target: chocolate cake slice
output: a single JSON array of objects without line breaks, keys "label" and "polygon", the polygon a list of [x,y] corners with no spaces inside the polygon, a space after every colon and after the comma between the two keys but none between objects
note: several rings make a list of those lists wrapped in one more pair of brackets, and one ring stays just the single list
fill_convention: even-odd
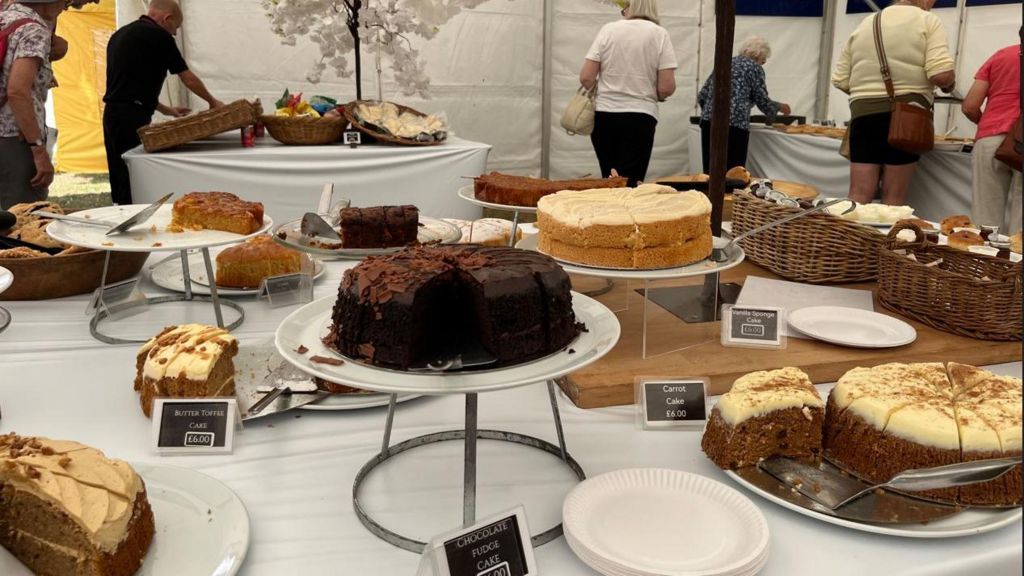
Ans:
[{"label": "chocolate cake slice", "polygon": [[404,246],[414,244],[417,240],[419,220],[418,208],[411,205],[386,206],[359,208],[347,208],[341,211],[340,228],[343,247],[353,249],[380,248]]}]

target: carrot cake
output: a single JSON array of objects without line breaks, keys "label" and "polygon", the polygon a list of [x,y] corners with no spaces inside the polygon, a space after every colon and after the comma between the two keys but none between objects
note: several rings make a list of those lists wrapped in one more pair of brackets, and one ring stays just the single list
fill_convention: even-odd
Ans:
[{"label": "carrot cake", "polygon": [[710,255],[713,243],[710,225],[711,203],[704,194],[696,191],[678,192],[672,188],[653,184],[645,184],[635,188],[622,188],[559,192],[542,198],[538,204],[539,250],[560,260],[600,267],[649,269],[679,266],[703,260]]},{"label": "carrot cake", "polygon": [[238,341],[224,329],[200,324],[187,324],[168,327],[141,347],[137,355],[134,388],[139,393],[142,409],[147,417],[151,416],[154,399],[158,397],[177,397],[181,398],[230,396],[234,395],[234,368],[233,359],[238,351]]},{"label": "carrot cake", "polygon": [[722,469],[733,469],[755,465],[760,460],[775,456],[783,456],[812,461],[820,459],[824,405],[817,391],[805,373],[797,368],[788,367],[776,370],[750,373],[735,381],[730,391],[722,396],[712,411],[702,442],[702,449],[712,461]]},{"label": "carrot cake", "polygon": [[36,574],[52,576],[131,576],[141,567],[154,535],[154,520],[142,478],[125,462],[106,458],[102,452],[79,443],[6,434],[0,436],[0,543]]}]

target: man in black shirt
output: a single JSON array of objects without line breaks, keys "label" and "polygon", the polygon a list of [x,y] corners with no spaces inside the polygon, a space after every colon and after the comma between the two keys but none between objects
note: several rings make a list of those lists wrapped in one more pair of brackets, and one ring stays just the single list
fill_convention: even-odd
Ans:
[{"label": "man in black shirt", "polygon": [[114,204],[132,204],[131,187],[128,169],[121,155],[140,144],[137,130],[151,122],[155,110],[172,117],[182,117],[192,112],[188,108],[167,106],[158,101],[167,73],[176,74],[187,88],[214,108],[224,105],[211,95],[201,80],[190,71],[175,43],[174,37],[183,20],[182,11],[176,0],[151,0],[146,15],[117,31],[110,39],[107,49],[107,90],[104,97],[105,107],[103,121],[105,143],[113,200]]}]

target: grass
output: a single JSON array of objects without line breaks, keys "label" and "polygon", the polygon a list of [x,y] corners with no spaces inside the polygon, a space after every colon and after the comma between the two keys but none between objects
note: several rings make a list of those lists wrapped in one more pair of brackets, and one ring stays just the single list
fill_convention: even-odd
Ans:
[{"label": "grass", "polygon": [[57,173],[49,189],[49,199],[59,204],[68,212],[111,205],[109,178],[107,174],[67,173]]}]

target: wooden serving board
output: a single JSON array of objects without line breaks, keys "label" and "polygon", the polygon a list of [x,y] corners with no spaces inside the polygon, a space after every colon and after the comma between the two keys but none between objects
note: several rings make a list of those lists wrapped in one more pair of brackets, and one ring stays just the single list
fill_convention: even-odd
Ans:
[{"label": "wooden serving board", "polygon": [[[815,383],[834,382],[849,369],[860,366],[873,366],[890,362],[957,362],[975,365],[985,365],[1022,360],[1020,342],[993,342],[971,339],[939,331],[891,312],[875,301],[875,311],[907,321],[918,331],[916,342],[903,347],[883,349],[860,349],[837,346],[819,341],[789,338],[786,350],[776,351],[723,347],[720,343],[720,323],[688,324],[655,304],[648,302],[648,346],[666,350],[686,346],[685,350],[642,359],[641,347],[643,334],[643,300],[635,291],[640,285],[625,286],[625,282],[618,282],[612,291],[596,298],[613,309],[621,308],[628,294],[629,308],[617,313],[622,329],[620,341],[610,353],[599,361],[560,380],[561,387],[577,406],[587,408],[632,404],[634,400],[634,382],[636,377],[649,376],[667,378],[708,377],[711,382],[709,394],[725,393],[737,378],[749,372],[795,366],[804,370]],[[722,274],[722,281],[742,284],[748,275],[779,279],[774,275],[750,263],[745,263]],[[573,277],[575,290],[591,290],[604,284],[601,279]],[[843,287],[876,290],[876,283],[844,285]],[[651,288],[670,286],[669,282],[652,283]],[[702,284],[702,279],[693,279],[688,285]]]}]

